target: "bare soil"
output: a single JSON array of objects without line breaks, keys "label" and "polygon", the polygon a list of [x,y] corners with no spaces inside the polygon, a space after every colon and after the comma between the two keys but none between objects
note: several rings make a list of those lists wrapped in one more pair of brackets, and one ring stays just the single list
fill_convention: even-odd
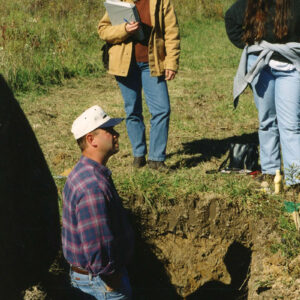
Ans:
[{"label": "bare soil", "polygon": [[[164,212],[158,212],[146,207],[142,201],[133,197],[129,204],[132,212],[131,218],[136,230],[136,252],[134,260],[129,268],[129,272],[134,292],[134,299],[189,299],[230,300],[296,299],[300,299],[300,292],[297,286],[300,280],[295,280],[287,275],[286,269],[295,270],[299,269],[299,257],[287,266],[285,260],[279,253],[270,255],[267,244],[279,238],[275,232],[272,220],[264,219],[258,220],[247,214],[246,210],[233,203],[227,204],[216,194],[204,194],[198,198],[190,198],[178,205],[166,207]],[[43,299],[79,299],[80,295],[70,288],[68,281],[67,266],[60,256],[50,275],[40,286],[36,286],[26,291],[24,300]]]}]

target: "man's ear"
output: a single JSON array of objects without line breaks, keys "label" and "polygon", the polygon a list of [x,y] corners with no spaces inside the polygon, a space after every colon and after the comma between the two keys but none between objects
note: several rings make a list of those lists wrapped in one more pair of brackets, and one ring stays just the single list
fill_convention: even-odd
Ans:
[{"label": "man's ear", "polygon": [[86,144],[91,146],[94,147],[95,147],[94,142],[94,135],[92,133],[88,133],[85,137],[86,141]]}]

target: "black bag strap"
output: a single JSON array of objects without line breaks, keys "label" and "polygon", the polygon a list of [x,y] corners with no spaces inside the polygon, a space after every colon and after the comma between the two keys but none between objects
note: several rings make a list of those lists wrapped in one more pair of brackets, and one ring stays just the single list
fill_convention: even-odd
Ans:
[{"label": "black bag strap", "polygon": [[226,164],[230,158],[230,150],[227,157],[224,161],[223,161],[218,169],[218,172],[222,172],[220,171],[225,168]]},{"label": "black bag strap", "polygon": [[227,156],[223,162],[221,164],[217,170],[210,170],[206,171],[206,174],[214,174],[220,172],[224,169],[225,169],[225,167],[227,163],[231,156],[231,153],[230,148]]},{"label": "black bag strap", "polygon": [[102,62],[105,69],[108,70],[109,64],[109,54],[108,52],[110,48],[113,45],[111,44],[106,42],[102,47],[101,49],[102,53]]}]

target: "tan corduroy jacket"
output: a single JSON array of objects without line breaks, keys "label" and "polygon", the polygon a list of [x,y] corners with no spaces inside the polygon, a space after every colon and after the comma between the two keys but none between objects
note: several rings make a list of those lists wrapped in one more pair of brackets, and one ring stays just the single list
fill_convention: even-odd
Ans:
[{"label": "tan corduroy jacket", "polygon": [[[149,64],[151,76],[158,76],[163,75],[165,70],[169,69],[177,72],[179,66],[180,44],[179,28],[174,8],[170,0],[150,0],[150,9],[151,21],[153,28],[150,37],[148,47]],[[127,77],[133,51],[133,44],[129,34],[126,32],[125,27],[126,23],[118,25],[112,26],[107,13],[105,13],[98,26],[98,32],[101,39],[113,45],[109,50],[109,63],[108,74]],[[135,3],[131,0],[122,0],[126,2]]]}]

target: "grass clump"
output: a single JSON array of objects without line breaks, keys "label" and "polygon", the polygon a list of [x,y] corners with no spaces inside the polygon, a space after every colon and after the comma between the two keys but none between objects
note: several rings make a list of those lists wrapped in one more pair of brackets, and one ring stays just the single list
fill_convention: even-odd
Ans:
[{"label": "grass clump", "polygon": [[155,210],[159,209],[159,205],[167,205],[173,202],[174,196],[168,185],[168,181],[166,177],[162,176],[157,176],[156,172],[152,172],[146,169],[131,175],[125,178],[119,182],[119,186],[122,197],[128,200],[128,196],[134,195],[134,201],[137,200],[141,201],[150,208]]},{"label": "grass clump", "polygon": [[293,222],[291,222],[291,218],[282,212],[283,213],[279,216],[279,220],[278,224],[280,229],[281,235],[281,242],[272,244],[271,249],[272,252],[275,253],[279,251],[286,257],[289,258],[293,258],[297,256],[298,256],[300,249],[300,239],[299,232],[297,231]]}]

